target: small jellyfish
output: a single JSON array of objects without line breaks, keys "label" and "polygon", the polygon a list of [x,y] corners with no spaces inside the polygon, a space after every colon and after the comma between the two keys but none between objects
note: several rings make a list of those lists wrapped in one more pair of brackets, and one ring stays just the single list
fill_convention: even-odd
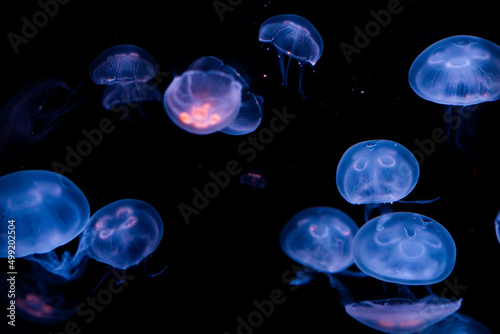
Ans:
[{"label": "small jellyfish", "polygon": [[466,152],[471,153],[473,146],[480,142],[480,136],[476,136],[478,123],[475,119],[478,112],[478,104],[490,101],[494,101],[500,99],[500,47],[489,41],[475,36],[459,35],[443,39],[433,44],[426,49],[415,59],[409,71],[409,83],[414,92],[422,98],[435,103],[448,106],[444,117],[448,140],[453,139],[456,145]]},{"label": "small jellyfish", "polygon": [[418,334],[492,334],[492,332],[482,324],[470,317],[466,315],[457,312],[447,317],[443,320],[429,327],[423,331]]},{"label": "small jellyfish", "polygon": [[460,308],[462,300],[461,299],[453,301],[433,295],[417,300],[403,298],[369,301],[365,301],[345,305],[346,312],[352,317],[365,325],[385,333],[414,333],[423,330],[453,314]]},{"label": "small jellyfish", "polygon": [[176,125],[191,133],[204,135],[219,131],[231,135],[242,135],[252,132],[259,126],[262,119],[262,107],[263,99],[249,91],[249,86],[242,76],[233,67],[226,65],[217,58],[209,56],[199,58],[192,63],[187,71],[174,79],[167,89],[164,96],[164,106],[168,115]]},{"label": "small jellyfish", "polygon": [[[301,16],[290,14],[284,14],[269,18],[261,26],[259,32],[259,41],[272,44],[277,49],[280,70],[282,75],[283,85],[287,85],[287,78],[291,58],[297,59],[299,66],[299,93],[304,96],[301,86],[304,72],[304,64],[308,63],[314,66],[321,56],[324,48],[322,38],[314,26],[307,20]],[[289,57],[286,69],[284,62],[285,55]]]},{"label": "small jellyfish", "polygon": [[140,200],[128,199],[117,201],[105,206],[92,215],[88,225],[81,238],[81,246],[90,257],[100,262],[108,264],[117,269],[126,269],[139,263],[156,249],[162,239],[163,231],[163,224],[160,216],[156,210],[149,204]]},{"label": "small jellyfish", "polygon": [[140,103],[146,101],[161,101],[161,94],[155,86],[146,84],[156,76],[157,66],[155,60],[150,54],[141,48],[133,45],[119,45],[107,49],[94,59],[90,67],[90,77],[97,85],[106,85],[107,87],[103,94],[102,103],[103,107],[108,110],[114,110],[119,104],[124,104],[128,105],[134,102]]},{"label": "small jellyfish", "polygon": [[[283,229],[280,236],[280,243],[283,250],[290,258],[303,265],[309,267],[318,272],[329,274],[341,272],[353,264],[352,249],[352,243],[358,227],[351,218],[344,213],[336,209],[327,207],[315,207],[303,210],[293,216]],[[299,279],[291,284],[300,284],[305,283]],[[303,277],[306,281],[310,280],[305,277]]]},{"label": "small jellyfish", "polygon": [[[418,163],[414,155],[402,145],[388,140],[371,140],[358,143],[350,147],[343,155],[337,167],[336,176],[337,188],[344,199],[353,204],[377,204],[391,203],[402,199],[412,191],[418,180],[420,171]],[[371,206],[366,206],[367,217]]]},{"label": "small jellyfish", "polygon": [[17,169],[21,162],[24,151],[43,139],[52,131],[60,125],[59,117],[76,108],[81,100],[75,97],[77,91],[69,89],[64,82],[53,78],[41,78],[30,83],[9,99],[0,112],[0,157],[0,171],[2,174],[10,172]]},{"label": "small jellyfish", "polygon": [[255,188],[261,189],[265,187],[267,184],[267,180],[265,176],[261,173],[257,172],[246,172],[241,175],[239,181],[240,179],[240,183],[249,185]]},{"label": "small jellyfish", "polygon": [[452,236],[441,224],[430,218],[419,214],[407,212],[398,212],[379,216],[369,221],[362,226],[354,238],[353,247],[353,255],[354,261],[358,268],[366,274],[383,281],[409,285],[426,285],[440,282],[446,278],[454,268],[456,257],[456,247]]},{"label": "small jellyfish", "polygon": [[12,225],[15,232],[15,258],[21,258],[32,254],[49,252],[71,241],[83,231],[87,225],[90,214],[89,204],[85,196],[79,188],[66,177],[50,171],[32,170],[26,170],[9,174],[0,178],[0,213],[5,227],[0,232],[0,257],[7,258],[11,238],[7,231],[7,222]]}]

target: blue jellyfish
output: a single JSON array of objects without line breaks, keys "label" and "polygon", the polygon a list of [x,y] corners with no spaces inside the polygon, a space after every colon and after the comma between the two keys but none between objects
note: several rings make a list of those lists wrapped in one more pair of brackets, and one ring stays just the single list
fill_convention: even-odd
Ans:
[{"label": "blue jellyfish", "polygon": [[106,85],[107,87],[103,94],[102,103],[103,107],[108,110],[114,110],[118,105],[123,104],[129,105],[134,102],[155,101],[161,101],[161,94],[157,88],[146,83],[155,77],[157,69],[156,63],[153,57],[143,49],[133,45],[119,45],[107,49],[94,59],[90,67],[90,77],[97,85]]},{"label": "blue jellyfish", "polygon": [[263,99],[249,91],[249,85],[233,67],[226,65],[220,60],[214,57],[209,56],[200,58],[194,61],[186,72],[174,79],[167,89],[164,96],[164,106],[168,115],[176,125],[191,133],[198,134],[208,134],[219,131],[231,135],[242,135],[254,131],[260,124],[262,117],[262,107]]},{"label": "blue jellyfish", "polygon": [[365,325],[385,333],[414,333],[423,330],[444,319],[454,313],[460,308],[462,300],[461,299],[453,301],[433,295],[418,300],[414,300],[405,298],[396,298],[383,300],[365,301],[345,305],[346,312],[352,317]]},{"label": "blue jellyfish", "polygon": [[30,83],[9,99],[0,112],[0,157],[0,171],[2,174],[10,172],[17,169],[21,162],[24,151],[43,139],[60,124],[59,117],[77,107],[81,99],[75,97],[76,91],[68,88],[64,82],[53,78],[41,78]]},{"label": "blue jellyfish", "polygon": [[474,36],[459,35],[446,38],[434,43],[426,49],[415,59],[409,71],[409,83],[412,89],[421,97],[432,102],[449,106],[444,115],[447,131],[447,138],[450,142],[454,136],[454,142],[463,150],[470,153],[471,149],[481,139],[474,134],[479,130],[473,128],[478,125],[475,119],[477,115],[477,106],[471,106],[485,102],[498,100],[500,96],[500,47],[490,41]]},{"label": "blue jellyfish", "polygon": [[[336,282],[330,274],[337,273],[343,271],[353,264],[352,251],[352,243],[358,227],[352,219],[344,213],[336,209],[328,207],[313,207],[301,211],[292,217],[282,230],[280,237],[280,243],[283,250],[288,256],[297,262],[316,271],[327,274],[330,278],[330,283],[335,286]],[[290,283],[292,284],[302,284],[308,282],[311,278],[306,271],[298,274],[298,278]]]},{"label": "blue jellyfish", "polygon": [[382,215],[370,220],[362,226],[354,238],[353,247],[353,260],[360,270],[369,275],[383,281],[408,285],[427,285],[442,281],[450,274],[454,267],[456,258],[456,249],[454,241],[451,235],[441,224],[430,218],[419,214],[407,212],[399,212]]},{"label": "blue jellyfish", "polygon": [[470,317],[466,315],[456,312],[458,313],[454,313],[443,320],[429,327],[419,334],[492,334],[492,332],[482,324]]},{"label": "blue jellyfish", "polygon": [[346,201],[353,204],[369,204],[366,208],[367,218],[372,205],[376,205],[398,201],[408,195],[416,185],[419,175],[419,165],[413,154],[401,144],[387,140],[371,140],[358,143],[350,147],[343,155],[337,167],[336,178],[337,188]]},{"label": "blue jellyfish", "polygon": [[[304,72],[304,63],[308,63],[314,66],[321,56],[323,51],[323,42],[321,36],[313,25],[307,20],[301,16],[290,14],[284,14],[269,18],[261,26],[259,32],[259,40],[266,43],[270,43],[277,49],[280,70],[282,75],[283,85],[287,84],[288,71],[291,58],[297,59],[299,66],[299,93],[304,96],[301,86]],[[289,57],[286,69],[284,62],[285,54]]]},{"label": "blue jellyfish", "polygon": [[249,185],[255,188],[261,189],[265,187],[267,184],[267,180],[265,176],[262,173],[254,171],[250,171],[245,173],[244,173],[240,176],[239,181],[240,179],[240,183]]},{"label": "blue jellyfish", "polygon": [[110,203],[93,214],[87,227],[83,233],[80,241],[81,246],[90,257],[100,262],[108,264],[117,269],[126,269],[139,263],[156,249],[162,239],[163,231],[163,224],[160,216],[156,210],[149,204],[139,200],[129,199],[125,199]]},{"label": "blue jellyfish", "polygon": [[495,221],[494,225],[495,223],[495,229],[497,237],[500,243],[500,212],[499,212],[496,217]]},{"label": "blue jellyfish", "polygon": [[[11,249],[15,251],[15,258],[25,257],[32,254],[49,252],[60,246],[65,244],[72,240],[82,232],[87,225],[90,214],[89,204],[85,196],[79,188],[66,177],[53,172],[37,170],[24,170],[0,177],[0,211],[5,228],[0,231],[0,257],[7,258]],[[7,224],[15,233],[7,235]],[[15,237],[15,250],[11,245],[11,239]]]}]

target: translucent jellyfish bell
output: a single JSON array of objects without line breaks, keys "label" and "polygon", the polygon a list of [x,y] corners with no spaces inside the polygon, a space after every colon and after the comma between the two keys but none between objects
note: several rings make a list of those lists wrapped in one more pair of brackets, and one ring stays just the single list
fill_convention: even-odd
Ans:
[{"label": "translucent jellyfish bell", "polygon": [[495,229],[497,238],[499,241],[500,243],[500,212],[499,212],[496,217],[495,221],[494,225],[495,223]]},{"label": "translucent jellyfish bell", "polygon": [[422,98],[439,104],[466,106],[500,99],[500,47],[492,42],[478,37],[462,35],[457,35],[443,39],[433,44],[423,51],[414,61],[409,71],[409,82],[412,89]]},{"label": "translucent jellyfish bell", "polygon": [[110,110],[114,109],[119,104],[129,104],[133,102],[152,101],[152,100],[161,101],[161,93],[153,86],[148,86],[147,82],[151,80],[155,77],[157,69],[156,63],[153,57],[143,49],[133,45],[119,45],[110,48],[101,53],[91,64],[89,73],[92,80],[99,85],[106,85],[107,87],[103,95],[102,104],[105,109]]},{"label": "translucent jellyfish bell", "polygon": [[336,176],[337,188],[347,202],[354,204],[391,203],[402,199],[412,191],[418,181],[419,173],[419,166],[417,160],[410,151],[400,144],[387,140],[370,140],[353,145],[344,153],[337,168]]},{"label": "translucent jellyfish bell", "polygon": [[92,215],[88,226],[83,233],[81,243],[87,254],[94,259],[100,262],[106,263],[118,269],[124,269],[136,265],[149,255],[156,249],[160,242],[163,234],[163,224],[160,216],[156,210],[146,202],[130,199],[126,199],[114,202],[102,208]]},{"label": "translucent jellyfish bell", "polygon": [[[261,26],[259,32],[259,41],[263,42],[270,43],[277,49],[281,74],[283,79],[283,85],[287,85],[287,78],[290,60],[295,57],[299,64],[299,92],[304,95],[301,86],[302,77],[304,72],[303,64],[308,63],[314,66],[321,56],[324,48],[322,38],[314,26],[307,20],[301,16],[290,14],[284,14],[269,18]],[[289,56],[289,61],[285,70],[284,59],[285,55]]]},{"label": "translucent jellyfish bell", "polygon": [[18,167],[21,163],[21,156],[25,150],[43,139],[52,131],[60,125],[59,121],[59,117],[74,109],[81,100],[74,97],[76,94],[75,90],[71,90],[65,83],[57,79],[51,78],[43,78],[34,81],[27,85],[9,99],[0,112],[0,157],[0,172],[8,172]]},{"label": "translucent jellyfish bell", "polygon": [[[64,245],[80,234],[87,225],[90,214],[89,204],[85,196],[79,188],[67,178],[54,172],[35,170],[26,170],[9,174],[0,178],[0,214],[5,221],[4,227],[9,219],[15,227],[15,257],[20,258],[32,254],[49,252],[60,246]],[[6,227],[0,233],[0,257],[8,258],[8,245],[10,245]]]},{"label": "translucent jellyfish bell", "polygon": [[337,273],[347,268],[353,264],[352,251],[352,245],[354,236],[358,230],[358,227],[351,218],[342,212],[336,209],[327,207],[314,207],[301,211],[292,217],[282,230],[280,238],[280,243],[283,250],[288,256],[297,262],[309,267],[319,272],[330,273]]},{"label": "translucent jellyfish bell", "polygon": [[461,299],[453,301],[433,295],[416,301],[408,299],[399,298],[371,301],[365,301],[345,305],[346,312],[352,317],[365,325],[385,333],[414,333],[423,330],[456,312],[461,306]]},{"label": "translucent jellyfish bell", "polygon": [[411,285],[426,285],[440,282],[446,278],[454,268],[456,257],[456,247],[452,236],[441,224],[430,218],[419,214],[407,212],[398,212],[379,216],[369,221],[362,226],[354,238],[353,251],[354,261],[360,270],[369,275],[383,281]]},{"label": "translucent jellyfish bell", "polygon": [[249,91],[249,85],[233,67],[225,64],[217,58],[209,56],[199,58],[192,63],[187,71],[173,81],[166,90],[164,97],[164,106],[167,113],[175,124],[187,131],[196,134],[208,134],[218,131],[232,135],[242,135],[254,131],[260,124],[262,117],[262,107],[263,99]]}]

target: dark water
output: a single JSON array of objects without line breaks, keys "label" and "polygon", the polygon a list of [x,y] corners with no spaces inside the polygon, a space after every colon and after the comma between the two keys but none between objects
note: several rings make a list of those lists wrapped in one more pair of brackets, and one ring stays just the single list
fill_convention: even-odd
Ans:
[{"label": "dark water", "polygon": [[[499,209],[498,126],[500,120],[498,102],[483,104],[475,117],[463,118],[449,142],[433,139],[432,133],[448,133],[444,107],[419,98],[408,85],[407,74],[412,61],[426,47],[442,38],[459,34],[475,35],[500,44],[495,4],[487,1],[470,2],[401,0],[398,11],[347,60],[340,47],[341,43],[355,44],[356,27],[362,30],[375,18],[370,14],[395,4],[389,1],[221,1],[227,10],[219,14],[211,1],[171,1],[105,2],[72,0],[53,9],[52,16],[15,51],[7,36],[11,32],[22,35],[23,17],[30,21],[42,7],[35,1],[4,5],[2,20],[2,78],[1,105],[28,83],[40,77],[56,77],[86,96],[84,103],[61,119],[64,126],[25,151],[21,168],[52,170],[55,161],[65,165],[68,149],[76,149],[85,136],[81,131],[98,129],[103,118],[111,119],[113,129],[65,174],[85,192],[93,212],[116,199],[135,198],[150,202],[160,213],[166,230],[161,244],[147,264],[153,272],[168,264],[165,273],[153,278],[144,277],[141,270],[133,271],[122,291],[110,295],[102,291],[110,281],[109,277],[92,293],[93,286],[77,297],[82,310],[67,322],[53,327],[33,325],[17,317],[17,327],[7,327],[8,333],[129,333],[134,326],[143,333],[168,332],[200,333],[374,333],[347,315],[324,277],[320,276],[310,284],[292,291],[287,283],[295,264],[281,251],[278,241],[281,228],[297,211],[313,206],[332,206],[344,211],[361,225],[363,221],[363,207],[348,204],[339,194],[334,180],[337,164],[345,149],[360,141],[381,138],[399,142],[415,154],[421,163],[420,181],[407,200],[431,199],[440,196],[440,201],[426,205],[396,204],[394,210],[414,211],[434,218],[448,229],[457,244],[457,264],[447,281],[431,287],[434,293],[450,298],[464,298],[461,312],[475,318],[495,333],[500,331],[497,302],[500,298],[497,270],[500,248],[492,225]],[[211,55],[244,70],[255,93],[264,97],[265,114],[260,128],[251,135],[233,136],[218,134],[197,137],[176,127],[166,115],[160,102],[143,104],[144,118],[133,108],[127,121],[100,107],[103,88],[92,83],[87,75],[90,63],[102,50],[117,44],[136,44],[153,54],[163,75],[157,82],[162,91],[198,57]],[[312,22],[324,39],[325,51],[313,70],[308,67],[303,81],[304,101],[298,93],[297,70],[292,61],[288,87],[282,87],[276,54],[258,41],[259,25],[269,17],[286,13],[300,14]],[[195,194],[212,181],[210,174],[236,169],[227,186],[221,187],[187,220],[181,215],[179,205],[194,206]],[[261,172],[267,179],[267,187],[258,190],[238,182],[241,172]],[[94,262],[88,266],[88,285],[96,285],[108,269]],[[290,116],[280,132],[268,132],[272,119],[285,112]],[[91,300],[100,296],[93,312]],[[468,130],[467,121],[473,119],[475,126]],[[458,135],[461,141],[457,146],[453,139]]]}]

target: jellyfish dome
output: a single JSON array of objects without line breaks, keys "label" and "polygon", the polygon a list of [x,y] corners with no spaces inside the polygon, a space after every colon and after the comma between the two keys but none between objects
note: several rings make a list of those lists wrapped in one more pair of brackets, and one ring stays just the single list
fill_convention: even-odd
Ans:
[{"label": "jellyfish dome", "polygon": [[281,233],[280,242],[283,251],[292,259],[319,272],[332,273],[340,272],[353,264],[352,251],[352,246],[353,240],[358,228],[354,221],[348,216],[342,212],[336,209],[327,207],[313,207],[299,212],[286,224]]},{"label": "jellyfish dome", "polygon": [[[0,178],[0,215],[6,224],[11,222],[15,230],[15,254],[18,258],[37,253],[45,253],[69,242],[81,233],[88,224],[90,213],[89,204],[85,196],[79,188],[67,178],[54,172],[37,170],[26,170],[9,174]],[[8,245],[7,225],[0,233],[0,257],[8,257]]]},{"label": "jellyfish dome", "polygon": [[321,36],[313,25],[306,19],[300,16],[292,14],[284,14],[269,18],[261,26],[259,32],[259,40],[262,42],[272,43],[280,52],[298,60],[315,65],[321,56],[323,51],[323,42]]},{"label": "jellyfish dome", "polygon": [[360,270],[369,275],[383,281],[411,285],[425,285],[437,283],[443,280],[450,274],[454,267],[456,258],[456,249],[454,241],[451,235],[441,224],[430,218],[419,214],[407,212],[398,212],[379,216],[369,221],[362,226],[354,238],[353,251],[354,261]]},{"label": "jellyfish dome", "polygon": [[94,259],[100,262],[106,263],[118,269],[124,269],[137,264],[154,251],[160,243],[163,233],[163,224],[160,216],[156,210],[149,204],[140,200],[128,199],[114,202],[102,208],[92,215],[88,226],[84,231],[81,242],[87,254]]},{"label": "jellyfish dome", "polygon": [[359,303],[353,303],[345,306],[346,312],[352,317],[365,325],[385,333],[414,333],[423,330],[456,312],[461,306],[461,299],[453,301],[432,295],[431,296],[415,301],[408,299],[400,298],[372,301],[363,301]]},{"label": "jellyfish dome", "polygon": [[433,44],[426,49],[415,59],[409,71],[409,83],[412,89],[422,98],[439,104],[466,106],[500,99],[500,47],[489,41],[475,36],[459,35],[443,39]]},{"label": "jellyfish dome", "polygon": [[419,165],[413,154],[401,144],[387,140],[370,140],[353,145],[344,153],[337,168],[336,177],[337,188],[346,201],[353,204],[390,203],[402,199],[412,191],[418,181],[419,173]]},{"label": "jellyfish dome", "polygon": [[96,84],[108,86],[103,95],[102,104],[106,109],[111,110],[116,104],[155,100],[161,100],[161,95],[156,88],[147,86],[146,83],[155,77],[157,69],[156,63],[153,57],[147,52],[141,48],[133,45],[119,45],[107,49],[94,59],[90,67],[89,73],[91,78]]}]

